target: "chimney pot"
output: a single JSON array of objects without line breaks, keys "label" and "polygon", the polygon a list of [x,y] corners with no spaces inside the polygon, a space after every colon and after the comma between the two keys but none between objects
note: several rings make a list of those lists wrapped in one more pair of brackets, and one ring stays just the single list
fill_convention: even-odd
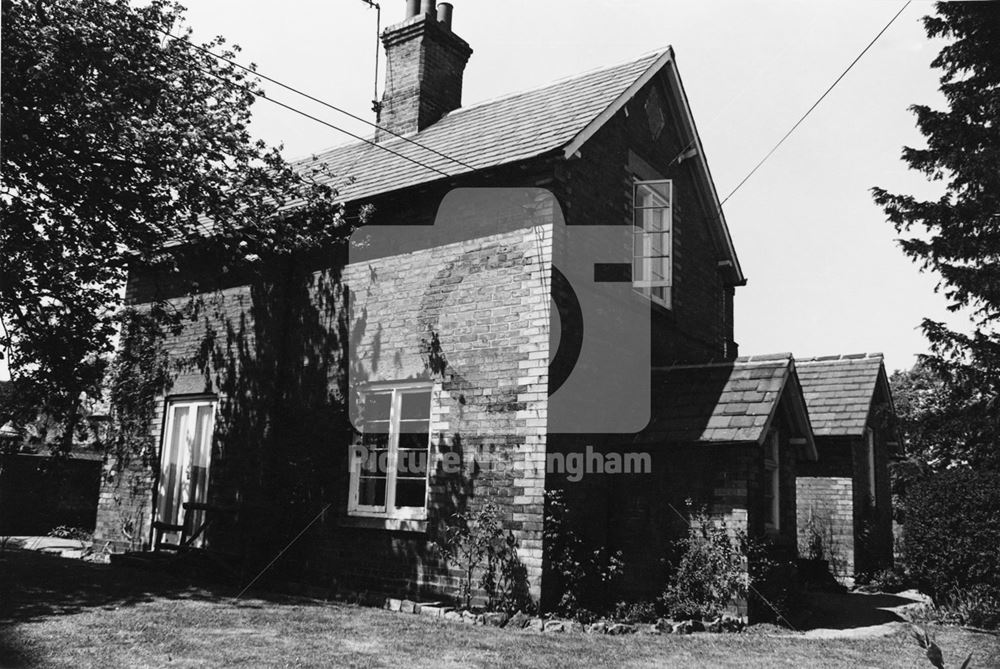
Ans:
[{"label": "chimney pot", "polygon": [[421,0],[407,0],[406,5],[406,13],[405,18],[407,19],[411,18],[419,13],[420,9],[420,4]]},{"label": "chimney pot", "polygon": [[421,0],[421,7],[420,11],[422,14],[434,16],[436,15],[436,0]]},{"label": "chimney pot", "polygon": [[446,30],[451,30],[452,22],[453,5],[448,2],[442,2],[437,5],[437,20]]}]

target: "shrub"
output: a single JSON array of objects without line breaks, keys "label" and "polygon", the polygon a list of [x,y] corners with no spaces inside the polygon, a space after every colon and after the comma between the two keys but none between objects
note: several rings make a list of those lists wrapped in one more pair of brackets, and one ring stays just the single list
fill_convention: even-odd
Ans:
[{"label": "shrub", "polygon": [[749,591],[750,579],[747,557],[743,549],[747,542],[745,533],[741,530],[730,532],[724,521],[716,523],[704,513],[691,514],[692,521],[687,535],[676,543],[681,554],[662,599],[667,612],[675,618],[709,618],[721,615],[728,606],[738,600],[746,600]]},{"label": "shrub", "polygon": [[941,622],[948,622],[988,629],[1000,629],[1000,587],[986,584],[979,584],[966,588],[957,588],[941,596],[938,608]]},{"label": "shrub", "polygon": [[1000,587],[1000,514],[1000,475],[994,472],[979,472],[967,470],[948,470],[915,485],[908,493],[906,523],[904,527],[904,553],[907,566],[918,585],[937,600],[956,589],[965,590],[980,584]]},{"label": "shrub", "polygon": [[470,608],[477,581],[486,597],[485,608],[490,611],[510,612],[531,606],[527,590],[526,571],[517,556],[517,542],[512,532],[504,528],[498,507],[492,503],[487,503],[474,513],[466,511],[454,514],[447,520],[442,536],[434,542],[448,563],[459,568],[462,574],[460,581],[460,597],[465,607]]},{"label": "shrub", "polygon": [[617,622],[630,624],[655,623],[659,618],[659,613],[656,604],[652,602],[646,601],[627,602],[623,601],[617,603],[612,613],[611,618]]},{"label": "shrub", "polygon": [[610,553],[604,547],[592,547],[570,527],[567,516],[568,511],[560,491],[551,491],[546,493],[544,532],[545,556],[557,590],[560,594],[555,611],[563,616],[573,618],[583,622],[589,622],[605,609],[605,591],[609,583],[620,574],[622,568],[621,551]]},{"label": "shrub", "polygon": [[855,584],[865,590],[873,592],[896,593],[909,588],[910,579],[901,569],[894,568],[890,569],[883,569],[872,572],[860,572],[855,575]]},{"label": "shrub", "polygon": [[782,619],[788,596],[787,584],[791,582],[790,564],[776,562],[770,555],[768,543],[749,537],[743,529],[730,529],[724,521],[711,518],[704,510],[694,512],[689,502],[688,508],[691,520],[687,535],[676,543],[680,554],[668,584],[661,598],[667,613],[673,618],[694,618],[707,619],[719,617],[731,606],[741,601],[761,605],[768,615],[774,614],[778,619]]},{"label": "shrub", "polygon": [[803,532],[807,538],[806,558],[814,560],[826,560],[835,575],[846,571],[846,560],[832,520],[829,511],[812,506],[809,510],[803,528]]}]

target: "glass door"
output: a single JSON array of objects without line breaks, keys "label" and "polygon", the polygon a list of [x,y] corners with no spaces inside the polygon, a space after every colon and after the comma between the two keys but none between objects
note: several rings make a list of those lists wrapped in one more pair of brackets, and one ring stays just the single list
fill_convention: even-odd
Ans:
[{"label": "glass door", "polygon": [[[216,399],[199,399],[194,400],[170,400],[167,405],[167,417],[162,448],[156,519],[159,523],[176,528],[184,526],[184,536],[191,537],[204,525],[208,487],[212,440]],[[177,529],[163,529],[160,535],[160,542],[177,545],[181,543],[181,531]],[[204,535],[199,535],[191,545],[198,547],[202,545]]]}]

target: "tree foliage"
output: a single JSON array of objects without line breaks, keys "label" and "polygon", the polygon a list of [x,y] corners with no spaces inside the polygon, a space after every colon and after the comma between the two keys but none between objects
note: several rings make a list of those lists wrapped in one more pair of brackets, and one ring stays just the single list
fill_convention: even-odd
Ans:
[{"label": "tree foliage", "polygon": [[[2,0],[2,189],[0,193],[0,290],[0,346],[10,368],[19,405],[24,412],[42,408],[63,420],[63,446],[69,445],[81,395],[95,391],[113,346],[127,275],[134,270],[178,278],[190,254],[201,253],[223,272],[256,267],[276,255],[285,255],[321,245],[340,232],[342,218],[324,174],[295,170],[275,149],[253,139],[248,129],[252,104],[260,90],[255,77],[167,35],[189,38],[179,4],[157,0],[139,8],[124,0]],[[238,51],[219,37],[202,46],[232,58]]]},{"label": "tree foliage", "polygon": [[995,462],[991,452],[995,437],[991,422],[991,411],[988,397],[964,383],[955,383],[949,367],[920,361],[912,369],[895,371],[890,380],[895,407],[904,444],[904,455],[917,462],[927,464],[936,469],[944,469],[958,465],[987,466]]},{"label": "tree foliage", "polygon": [[937,3],[936,15],[923,18],[928,36],[949,40],[930,65],[941,71],[940,86],[948,105],[942,111],[918,104],[911,106],[918,128],[926,139],[926,148],[904,147],[902,157],[910,168],[943,185],[945,191],[937,200],[922,200],[907,194],[894,194],[874,187],[874,197],[898,232],[907,236],[899,241],[904,252],[924,269],[940,274],[939,288],[950,301],[951,310],[969,309],[974,317],[971,333],[961,333],[928,318],[922,324],[933,354],[923,361],[924,369],[912,380],[919,386],[933,379],[942,384],[935,406],[920,406],[919,414],[933,419],[920,429],[919,440],[934,440],[947,451],[949,442],[958,445],[955,461],[976,465],[998,465],[997,445],[1000,434],[1000,338],[996,327],[1000,320],[1000,168],[1000,14],[1000,6],[995,3]]},{"label": "tree foliage", "polygon": [[1000,554],[996,551],[1000,541],[1000,519],[996,512],[1000,505],[1000,479],[992,472],[979,472],[957,469],[938,474],[914,486],[909,494],[904,545],[907,567],[922,588],[937,598],[953,588],[967,588],[980,583],[1000,588]]}]

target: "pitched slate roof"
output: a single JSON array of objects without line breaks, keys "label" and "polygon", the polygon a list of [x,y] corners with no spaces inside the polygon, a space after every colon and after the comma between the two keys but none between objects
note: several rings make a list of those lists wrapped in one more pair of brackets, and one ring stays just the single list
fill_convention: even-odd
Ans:
[{"label": "pitched slate roof", "polygon": [[799,410],[802,435],[811,444],[811,434],[791,353],[744,357],[732,362],[697,365],[681,365],[655,370],[653,394],[654,408],[653,417],[641,440],[646,441],[652,439],[672,442],[761,443],[765,438],[783,393],[789,393],[794,404],[802,405]]},{"label": "pitched slate roof", "polygon": [[864,431],[880,374],[884,374],[883,367],[883,357],[881,353],[863,353],[859,354],[828,356],[797,360],[798,371],[814,431],[817,436],[843,435],[848,436],[861,436]]},{"label": "pitched slate roof", "polygon": [[[476,169],[493,167],[533,157],[567,144],[651,68],[661,66],[667,49],[648,54],[627,63],[602,68],[555,82],[544,87],[503,97],[454,110],[432,125],[417,133],[383,142],[379,145],[456,177]],[[321,165],[334,175],[327,182],[337,187],[342,200],[350,201],[445,178],[441,175],[369,143],[359,142],[333,148],[298,162],[299,167],[307,169]],[[427,147],[444,155],[438,155],[422,147]]]}]

